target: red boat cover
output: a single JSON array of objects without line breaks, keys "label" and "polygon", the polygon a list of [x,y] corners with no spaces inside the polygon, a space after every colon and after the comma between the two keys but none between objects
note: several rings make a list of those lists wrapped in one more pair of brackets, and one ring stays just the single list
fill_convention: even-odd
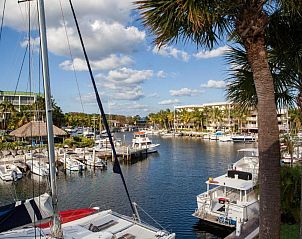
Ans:
[{"label": "red boat cover", "polygon": [[[61,221],[62,224],[76,220],[87,216],[95,212],[96,210],[97,209],[89,208],[84,208],[80,209],[68,210],[59,212],[60,217]],[[51,223],[50,219],[48,222],[38,225],[39,228],[46,228],[50,227]]]}]

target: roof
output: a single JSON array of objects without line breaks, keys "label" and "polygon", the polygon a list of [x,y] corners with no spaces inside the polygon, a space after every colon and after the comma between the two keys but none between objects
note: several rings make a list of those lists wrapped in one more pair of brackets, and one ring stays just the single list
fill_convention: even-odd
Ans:
[{"label": "roof", "polygon": [[[11,132],[9,135],[17,137],[32,137],[43,136],[47,136],[47,131],[46,122],[38,121],[32,121]],[[53,131],[55,136],[57,136],[68,135],[66,134],[68,133],[54,125],[53,126]]]},{"label": "roof", "polygon": [[231,188],[243,190],[247,190],[253,187],[253,180],[248,180],[238,179],[227,177],[227,174],[225,174],[218,177],[214,178],[209,182],[210,181],[206,181],[206,184],[221,186],[225,186]]},{"label": "roof", "polygon": [[11,96],[12,95],[21,96],[19,95],[26,96],[38,96],[36,95],[42,96],[42,94],[32,92],[28,92],[16,91],[17,92],[11,91],[1,91],[0,89],[0,95],[7,95]]},{"label": "roof", "polygon": [[231,105],[234,103],[232,102],[214,102],[212,103],[206,103],[199,105],[184,105],[174,106],[175,109],[190,108],[203,108],[209,106],[222,106]]}]

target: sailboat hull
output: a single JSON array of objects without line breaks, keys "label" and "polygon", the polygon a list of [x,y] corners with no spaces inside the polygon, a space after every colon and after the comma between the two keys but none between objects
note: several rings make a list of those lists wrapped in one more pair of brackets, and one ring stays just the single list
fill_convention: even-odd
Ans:
[{"label": "sailboat hull", "polygon": [[[131,238],[142,239],[146,238],[155,239],[175,239],[175,234],[162,230],[157,229],[147,224],[136,221],[129,217],[124,216],[111,211],[112,210],[106,210],[95,213],[80,219],[62,224],[62,227],[65,239],[92,239],[96,238],[100,239],[125,238]],[[27,239],[32,238],[41,238],[46,239],[50,232],[49,228],[41,229],[43,228],[25,228],[27,229],[22,229],[5,232],[0,234],[0,239],[9,238],[22,238]]]}]

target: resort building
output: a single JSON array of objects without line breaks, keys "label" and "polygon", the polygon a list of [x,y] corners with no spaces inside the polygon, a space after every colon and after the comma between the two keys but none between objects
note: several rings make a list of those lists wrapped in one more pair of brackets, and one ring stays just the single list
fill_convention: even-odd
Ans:
[{"label": "resort building", "polygon": [[[213,103],[209,103],[198,105],[192,105],[174,106],[174,128],[177,130],[188,129],[192,129],[196,128],[196,122],[203,130],[210,131],[215,131],[219,130],[228,131],[233,131],[251,132],[255,133],[258,132],[258,128],[257,117],[258,117],[257,110],[253,109],[250,110],[244,114],[242,113],[240,114],[235,108],[235,104],[231,102],[217,102]],[[288,118],[286,109],[278,109],[278,122],[280,131],[286,131],[288,123],[287,122],[287,118]],[[185,114],[186,112],[191,113],[191,118]]]},{"label": "resort building", "polygon": [[28,92],[22,92],[4,91],[0,91],[0,104],[5,101],[7,101],[13,104],[14,105],[16,110],[20,111],[21,106],[27,105],[31,105],[32,104],[36,101],[37,97],[39,94]]}]

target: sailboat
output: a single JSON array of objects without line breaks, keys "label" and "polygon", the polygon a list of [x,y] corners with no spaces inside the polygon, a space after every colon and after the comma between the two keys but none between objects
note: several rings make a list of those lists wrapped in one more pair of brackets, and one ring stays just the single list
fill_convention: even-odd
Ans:
[{"label": "sailboat", "polygon": [[[111,239],[115,238],[122,239],[146,238],[169,239],[175,238],[175,234],[162,229],[158,229],[145,223],[141,222],[137,209],[136,204],[132,202],[117,158],[115,149],[108,123],[103,109],[86,52],[77,21],[71,0],[69,0],[71,8],[79,35],[81,43],[95,92],[97,101],[110,142],[114,159],[113,171],[121,176],[133,213],[132,217],[125,216],[109,210],[103,211],[98,211],[82,218],[61,224],[60,215],[58,211],[58,203],[56,179],[55,156],[53,126],[51,106],[50,78],[49,73],[47,43],[44,4],[44,0],[37,0],[39,19],[39,26],[41,42],[41,46],[43,70],[47,127],[48,151],[49,156],[50,172],[51,198],[48,194],[23,202],[19,202],[0,208],[0,223],[3,227],[1,231],[10,230],[0,233],[0,239],[9,238],[71,238],[75,239],[80,238],[87,238]],[[51,228],[45,228],[38,223],[42,219],[49,217],[50,215],[52,219]],[[22,223],[35,223],[30,227],[15,229],[19,226],[22,226]],[[43,207],[41,207],[41,200],[44,199]]]}]

